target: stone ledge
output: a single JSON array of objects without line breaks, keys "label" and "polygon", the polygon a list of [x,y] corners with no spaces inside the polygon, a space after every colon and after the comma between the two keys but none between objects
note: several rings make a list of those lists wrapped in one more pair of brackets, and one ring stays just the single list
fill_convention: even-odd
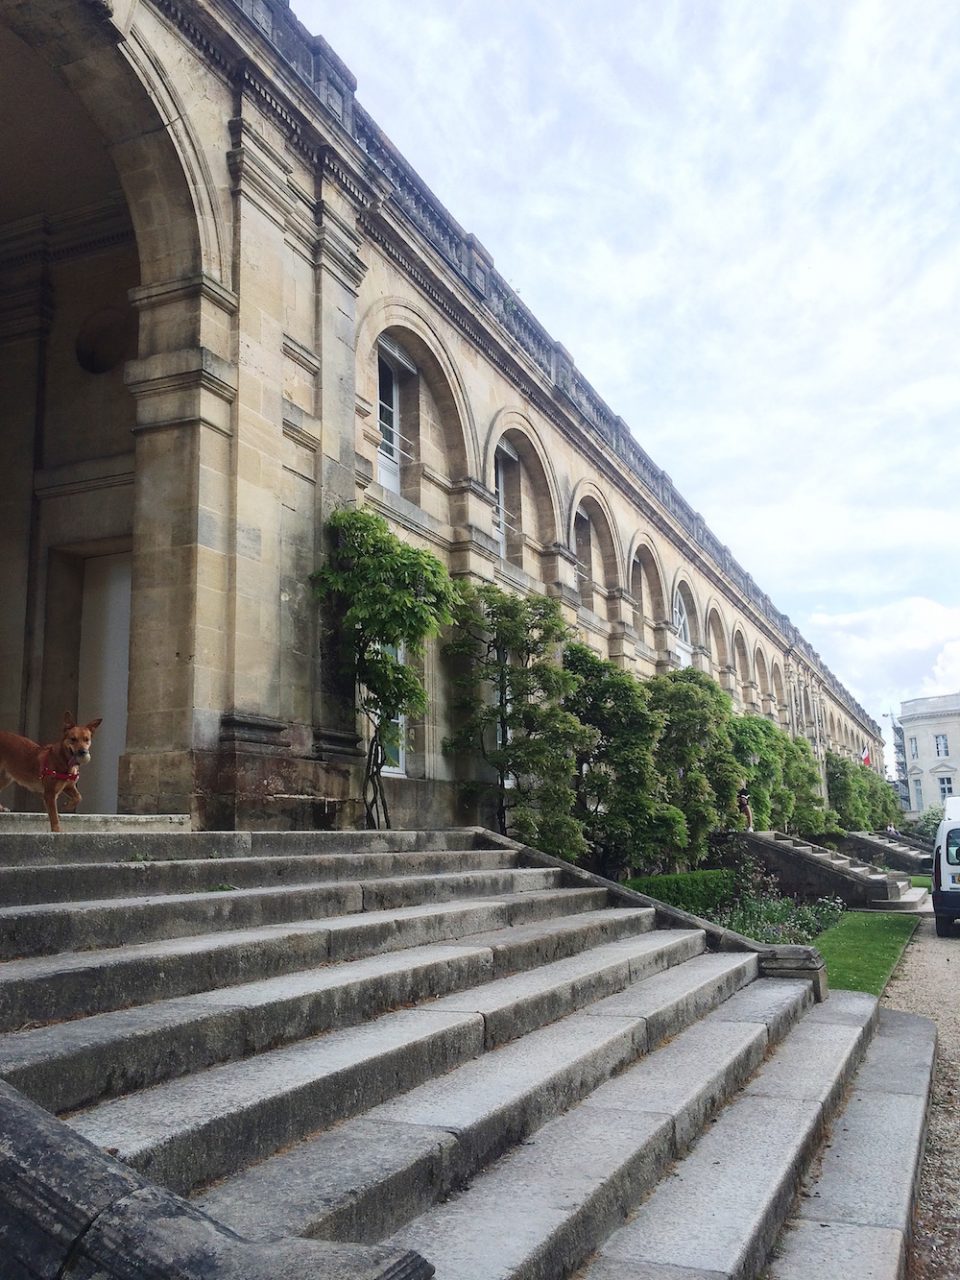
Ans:
[{"label": "stone ledge", "polygon": [[382,1247],[284,1239],[262,1243],[251,1242],[189,1205],[185,1200],[144,1180],[140,1175],[103,1152],[5,1083],[0,1082],[0,1237],[4,1242],[4,1261],[21,1280],[131,1280],[135,1276],[176,1276],[180,1280],[429,1280],[435,1269],[416,1253]]}]

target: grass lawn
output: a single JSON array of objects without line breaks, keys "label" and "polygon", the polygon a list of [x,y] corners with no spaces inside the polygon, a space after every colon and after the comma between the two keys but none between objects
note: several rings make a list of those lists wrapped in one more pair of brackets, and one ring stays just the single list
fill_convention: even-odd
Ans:
[{"label": "grass lawn", "polygon": [[911,883],[913,887],[920,887],[930,890],[932,886],[932,880],[930,875],[915,875],[911,877]]},{"label": "grass lawn", "polygon": [[852,911],[846,913],[837,925],[820,934],[813,942],[825,958],[830,988],[857,990],[880,996],[907,942],[920,922],[918,915]]}]

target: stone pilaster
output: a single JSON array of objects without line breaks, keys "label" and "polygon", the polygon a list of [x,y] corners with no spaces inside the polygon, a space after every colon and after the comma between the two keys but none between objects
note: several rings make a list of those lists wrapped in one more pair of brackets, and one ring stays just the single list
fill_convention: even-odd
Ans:
[{"label": "stone pilaster", "polygon": [[35,555],[34,469],[41,461],[47,339],[52,321],[53,301],[48,270],[48,232],[43,218],[28,219],[9,228],[0,243],[0,383],[3,387],[4,482],[0,490],[0,598],[4,603],[0,616],[0,725],[32,734],[36,729],[27,699],[31,681],[31,658],[27,638],[35,601],[37,566],[30,567]]},{"label": "stone pilaster", "polygon": [[[357,503],[355,419],[357,402],[356,361],[357,296],[366,268],[359,254],[363,241],[358,229],[359,210],[365,196],[350,175],[338,166],[332,153],[323,153],[317,180],[317,234],[315,252],[316,308],[316,348],[320,363],[316,409],[320,432],[321,471],[317,493],[316,520],[316,551],[318,563],[327,550],[325,528],[330,515],[339,508]],[[349,787],[343,769],[357,766],[360,756],[353,685],[343,678],[342,661],[334,631],[320,634],[315,651],[314,696],[314,749],[318,758],[340,768],[342,785]]]}]

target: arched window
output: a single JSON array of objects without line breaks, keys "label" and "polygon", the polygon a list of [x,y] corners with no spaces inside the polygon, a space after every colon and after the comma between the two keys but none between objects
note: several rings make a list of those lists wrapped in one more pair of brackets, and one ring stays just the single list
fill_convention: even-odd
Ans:
[{"label": "arched window", "polygon": [[676,633],[679,662],[681,667],[692,665],[692,647],[690,623],[686,604],[679,589],[675,592],[673,606],[673,623]]},{"label": "arched window", "polygon": [[581,606],[592,611],[595,607],[594,542],[591,522],[587,513],[581,507],[575,515],[574,530],[578,588]]},{"label": "arched window", "polygon": [[508,560],[522,567],[521,522],[521,474],[519,457],[515,448],[505,439],[501,438],[494,455],[494,483],[496,502],[493,519],[495,536],[498,542],[501,559]]},{"label": "arched window", "polygon": [[[378,479],[383,488],[400,494],[402,466],[414,458],[415,450],[416,414],[410,412],[409,406],[416,401],[416,388],[417,368],[402,347],[385,336],[381,336],[378,348],[378,422],[381,438],[378,451]],[[412,386],[414,395],[409,394]]]}]

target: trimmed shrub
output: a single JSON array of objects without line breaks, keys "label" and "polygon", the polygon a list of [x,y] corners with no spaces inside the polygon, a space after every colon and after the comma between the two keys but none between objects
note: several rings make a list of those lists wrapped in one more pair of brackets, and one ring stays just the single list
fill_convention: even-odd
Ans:
[{"label": "trimmed shrub", "polygon": [[712,919],[720,911],[732,903],[737,893],[737,873],[733,870],[703,870],[684,873],[643,876],[630,879],[626,882],[627,887],[703,918]]}]

